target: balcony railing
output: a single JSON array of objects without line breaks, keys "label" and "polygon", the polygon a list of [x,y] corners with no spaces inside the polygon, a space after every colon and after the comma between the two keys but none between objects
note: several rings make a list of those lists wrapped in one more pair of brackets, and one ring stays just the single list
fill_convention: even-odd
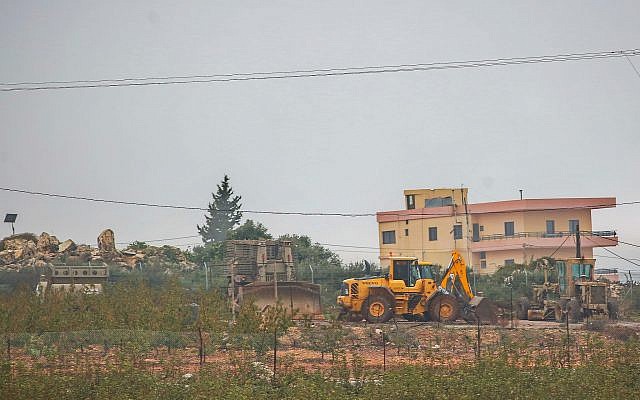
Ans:
[{"label": "balcony railing", "polygon": [[[562,231],[552,233],[542,232],[518,232],[511,235],[500,234],[484,235],[478,238],[474,238],[474,241],[496,240],[518,238],[553,238],[570,236],[574,236],[576,232]],[[610,237],[616,236],[616,231],[612,230],[605,231],[581,231],[581,235],[589,236]]]}]

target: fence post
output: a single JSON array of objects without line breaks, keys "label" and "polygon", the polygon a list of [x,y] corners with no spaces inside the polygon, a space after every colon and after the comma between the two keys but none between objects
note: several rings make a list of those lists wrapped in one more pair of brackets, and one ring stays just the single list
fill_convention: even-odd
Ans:
[{"label": "fence post", "polygon": [[277,347],[278,343],[277,336],[277,320],[274,329],[274,342],[273,363],[273,378],[272,383],[274,384],[276,383],[277,367]]},{"label": "fence post", "polygon": [[566,318],[565,316],[566,323],[566,355],[567,365],[570,369],[570,343],[569,322],[569,306],[568,301],[565,307],[566,307]]},{"label": "fence post", "polygon": [[385,334],[383,330],[381,333],[383,345],[383,372],[386,372],[386,345]]},{"label": "fence post", "polygon": [[201,367],[204,364],[205,360],[205,352],[202,331],[201,327],[198,327],[199,345],[199,363]]},{"label": "fence post", "polygon": [[481,325],[480,318],[478,317],[476,317],[477,323],[477,358],[479,359],[481,355],[481,334],[480,323]]}]

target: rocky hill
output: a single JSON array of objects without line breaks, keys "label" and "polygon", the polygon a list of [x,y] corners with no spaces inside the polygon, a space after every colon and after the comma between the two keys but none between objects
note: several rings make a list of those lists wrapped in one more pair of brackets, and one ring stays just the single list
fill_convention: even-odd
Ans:
[{"label": "rocky hill", "polygon": [[85,244],[77,244],[71,239],[61,241],[54,236],[44,232],[37,236],[31,233],[23,233],[10,236],[0,240],[0,271],[18,271],[25,268],[40,268],[50,265],[83,265],[90,264],[95,265],[102,264],[132,269],[139,265],[150,265],[172,269],[185,270],[195,269],[196,265],[188,261],[186,255],[178,248],[170,246],[157,247],[139,243],[135,247],[130,246],[123,250],[116,249],[114,232],[110,229],[106,229],[97,238],[97,247]]}]

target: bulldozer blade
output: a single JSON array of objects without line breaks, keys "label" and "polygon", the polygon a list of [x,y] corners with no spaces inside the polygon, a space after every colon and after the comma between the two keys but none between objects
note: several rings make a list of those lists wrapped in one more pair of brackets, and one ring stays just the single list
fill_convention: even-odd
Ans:
[{"label": "bulldozer blade", "polygon": [[479,321],[484,323],[497,324],[497,306],[490,299],[480,296],[476,296],[468,302],[468,308],[471,317],[467,321],[470,319],[475,322]]},{"label": "bulldozer blade", "polygon": [[269,307],[279,303],[286,309],[288,314],[295,318],[310,317],[314,317],[322,315],[321,299],[320,294],[320,286],[306,282],[288,281],[279,281],[277,284],[277,300],[275,296],[276,290],[274,282],[256,282],[240,287],[243,301],[249,300],[254,302],[257,307],[262,311]]}]

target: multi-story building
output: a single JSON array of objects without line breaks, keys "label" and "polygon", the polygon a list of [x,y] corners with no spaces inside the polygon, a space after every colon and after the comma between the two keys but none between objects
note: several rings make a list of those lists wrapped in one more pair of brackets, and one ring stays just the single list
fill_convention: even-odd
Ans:
[{"label": "multi-story building", "polygon": [[391,256],[412,256],[447,266],[452,249],[458,249],[478,273],[493,273],[502,266],[517,263],[526,263],[542,257],[565,258],[575,256],[575,233],[578,228],[582,234],[581,247],[584,257],[593,257],[593,247],[616,246],[618,239],[614,230],[593,231],[590,210],[615,207],[616,197],[594,198],[558,198],[513,200],[467,204],[467,188],[451,189],[421,189],[404,191],[405,209],[377,212],[377,219],[379,227],[380,257],[382,264]]}]

